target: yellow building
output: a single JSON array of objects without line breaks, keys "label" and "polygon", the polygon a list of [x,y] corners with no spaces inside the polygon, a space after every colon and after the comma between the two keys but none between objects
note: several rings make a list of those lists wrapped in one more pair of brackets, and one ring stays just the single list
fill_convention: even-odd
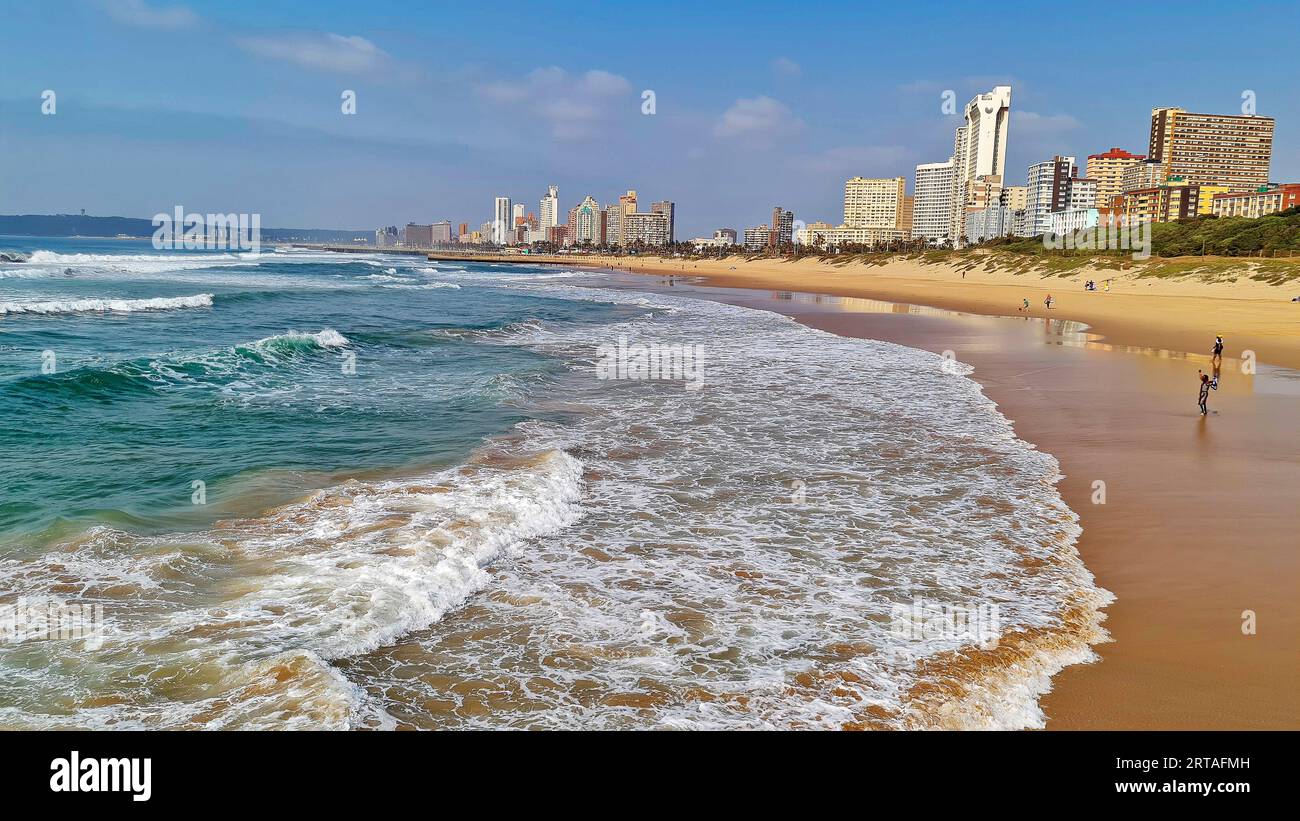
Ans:
[{"label": "yellow building", "polygon": [[1124,170],[1145,161],[1145,156],[1131,153],[1113,146],[1109,151],[1088,156],[1086,166],[1086,177],[1096,181],[1097,187],[1095,202],[1098,208],[1110,207],[1114,197],[1123,193]]},{"label": "yellow building", "polygon": [[893,178],[870,178],[854,177],[845,182],[844,207],[844,225],[851,228],[890,228],[901,229],[905,227],[910,233],[911,205],[905,193],[906,181],[902,176]]}]

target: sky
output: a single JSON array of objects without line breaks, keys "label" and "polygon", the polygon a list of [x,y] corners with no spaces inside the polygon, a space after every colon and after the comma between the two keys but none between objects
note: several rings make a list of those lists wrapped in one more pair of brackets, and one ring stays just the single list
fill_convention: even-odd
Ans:
[{"label": "sky", "polygon": [[[263,226],[356,229],[447,220],[475,225],[492,219],[493,197],[508,196],[535,212],[548,184],[558,184],[564,212],[589,194],[604,204],[635,188],[642,202],[675,201],[678,239],[764,223],[778,204],[803,221],[841,221],[843,183],[849,176],[907,177],[910,192],[915,164],[947,160],[963,103],[999,83],[1013,86],[1006,183],[1023,184],[1027,166],[1059,154],[1085,158],[1114,146],[1145,154],[1151,107],[1172,105],[1203,112],[1239,113],[1246,99],[1277,122],[1271,178],[1300,182],[1300,83],[1286,49],[1300,25],[1300,3],[1183,2],[1038,4],[939,2],[592,2],[582,4],[354,1],[0,0],[6,47],[0,51],[0,213],[77,213],[148,218],[179,206],[201,213],[259,213]],[[355,94],[355,114],[344,113],[345,92]]]}]

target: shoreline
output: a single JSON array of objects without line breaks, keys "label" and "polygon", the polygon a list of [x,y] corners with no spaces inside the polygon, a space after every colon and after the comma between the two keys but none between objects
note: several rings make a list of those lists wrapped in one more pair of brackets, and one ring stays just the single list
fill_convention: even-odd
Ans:
[{"label": "shoreline", "polygon": [[[1251,281],[1209,283],[1186,279],[1142,278],[1112,270],[1081,269],[1064,276],[999,271],[984,266],[965,270],[950,263],[924,264],[916,260],[898,259],[877,266],[857,265],[839,267],[814,260],[672,260],[657,258],[594,257],[568,261],[573,267],[611,269],[638,274],[703,277],[708,284],[731,288],[796,291],[883,300],[991,316],[1025,316],[1082,322],[1111,345],[1209,353],[1215,335],[1224,336],[1230,357],[1250,349],[1258,361],[1300,369],[1300,303],[1290,303],[1290,297],[1300,294],[1300,285],[1277,286]],[[1083,282],[1090,278],[1100,282],[1112,278],[1112,291],[1084,292]],[[1052,293],[1054,306],[1046,310],[1043,300]],[[1029,300],[1029,311],[1020,311],[1025,298]]]},{"label": "shoreline", "polygon": [[[1275,378],[1238,374],[1235,360],[1225,360],[1222,387],[1211,399],[1212,418],[1202,420],[1194,406],[1195,374],[1210,358],[1159,347],[1163,334],[1136,338],[1132,348],[1102,343],[1069,327],[1066,317],[963,315],[815,293],[801,282],[786,281],[775,293],[706,275],[698,285],[667,271],[673,284],[659,283],[656,289],[774,310],[820,330],[887,341],[936,352],[953,350],[1014,426],[1018,437],[1057,458],[1064,476],[1057,488],[1084,528],[1075,548],[1099,585],[1117,596],[1104,610],[1111,641],[1092,646],[1100,661],[1068,666],[1052,677],[1049,691],[1039,700],[1050,729],[1259,729],[1300,727],[1300,710],[1289,695],[1300,689],[1292,637],[1300,631],[1300,612],[1291,589],[1297,573],[1291,518],[1300,481],[1300,449],[1294,441],[1294,419],[1300,417],[1300,393],[1275,393]],[[1270,626],[1247,636],[1241,628],[1246,610]],[[1104,504],[1094,504],[1098,479],[1104,482]]]}]

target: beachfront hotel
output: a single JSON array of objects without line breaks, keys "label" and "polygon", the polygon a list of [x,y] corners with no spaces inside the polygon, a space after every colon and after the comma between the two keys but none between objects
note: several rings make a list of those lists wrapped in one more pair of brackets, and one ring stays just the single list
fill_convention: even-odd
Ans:
[{"label": "beachfront hotel", "polygon": [[1232,192],[1246,192],[1268,185],[1275,124],[1273,118],[1253,115],[1227,115],[1191,113],[1179,108],[1167,107],[1152,109],[1149,144],[1149,156],[1163,165],[1163,179],[1180,176],[1190,184],[1225,185]]},{"label": "beachfront hotel", "polygon": [[1074,157],[1057,155],[1053,159],[1030,166],[1027,175],[1027,195],[1022,236],[1035,236],[1043,234],[1050,229],[1049,215],[1056,212],[1093,207],[1096,188],[1094,181],[1077,178],[1077,167]]},{"label": "beachfront hotel", "polygon": [[1126,169],[1138,165],[1146,159],[1145,155],[1135,154],[1113,146],[1106,152],[1088,155],[1085,174],[1088,178],[1096,181],[1097,187],[1096,204],[1100,207],[1110,208],[1114,198],[1124,192],[1124,176]]},{"label": "beachfront hotel", "polygon": [[491,229],[492,242],[499,245],[505,245],[508,240],[508,232],[511,216],[511,201],[509,197],[496,197],[494,201],[494,218]]},{"label": "beachfront hotel", "polygon": [[949,239],[952,194],[953,190],[953,159],[949,158],[946,162],[916,165],[913,202],[912,233],[914,237],[923,238],[932,243],[936,243]]},{"label": "beachfront hotel", "polygon": [[559,207],[558,186],[550,185],[547,193],[539,202],[539,225],[542,231],[559,225]]},{"label": "beachfront hotel", "polygon": [[965,234],[965,219],[968,208],[970,192],[974,189],[977,179],[996,177],[1000,180],[1005,177],[1005,156],[1012,86],[996,86],[992,91],[978,95],[968,102],[964,110],[964,124],[955,130],[953,155],[954,173],[951,201],[949,234],[957,244]]},{"label": "beachfront hotel", "polygon": [[898,228],[909,227],[912,220],[910,199],[905,194],[906,181],[903,176],[891,178],[872,178],[854,177],[845,182],[843,212],[845,226],[859,228]]}]

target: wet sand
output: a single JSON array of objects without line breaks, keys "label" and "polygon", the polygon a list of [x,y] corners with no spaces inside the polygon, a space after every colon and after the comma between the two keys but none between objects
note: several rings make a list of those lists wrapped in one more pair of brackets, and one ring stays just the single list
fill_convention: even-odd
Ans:
[{"label": "wet sand", "polygon": [[[1114,641],[1096,646],[1101,662],[1066,668],[1042,702],[1050,729],[1300,729],[1300,583],[1300,539],[1296,517],[1300,488],[1300,373],[1264,364],[1255,375],[1242,373],[1239,360],[1224,359],[1220,389],[1210,396],[1211,416],[1202,419],[1196,406],[1197,369],[1210,369],[1209,357],[1156,348],[1118,348],[1070,323],[1038,317],[992,317],[850,298],[717,287],[717,280],[694,286],[678,278],[671,291],[780,311],[806,324],[843,335],[868,337],[938,352],[953,351],[1014,423],[1019,436],[1057,457],[1062,467],[1061,493],[1081,519],[1080,554],[1101,585],[1116,595],[1105,624]],[[1242,633],[1248,610],[1254,612],[1255,635]],[[1097,481],[1104,482],[1104,504],[1094,503]]]}]

